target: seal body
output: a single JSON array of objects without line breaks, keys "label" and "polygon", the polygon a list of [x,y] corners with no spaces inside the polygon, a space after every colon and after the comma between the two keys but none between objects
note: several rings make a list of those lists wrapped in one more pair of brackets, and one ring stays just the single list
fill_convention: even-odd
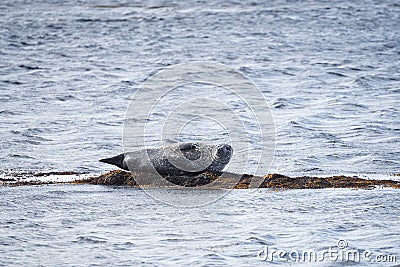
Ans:
[{"label": "seal body", "polygon": [[221,172],[229,162],[233,152],[232,146],[226,144],[216,145],[212,144],[196,143],[180,143],[169,146],[157,148],[152,148],[129,152],[124,153],[111,158],[102,159],[101,162],[112,164],[126,170],[151,173],[156,172],[164,176],[169,176],[196,175],[205,172]]}]

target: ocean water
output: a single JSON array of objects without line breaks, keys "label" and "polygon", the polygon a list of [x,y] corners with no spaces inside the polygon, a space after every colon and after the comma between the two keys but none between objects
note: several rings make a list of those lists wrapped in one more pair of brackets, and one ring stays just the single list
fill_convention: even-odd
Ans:
[{"label": "ocean water", "polygon": [[[376,2],[295,2],[287,1],[229,3],[185,1],[147,3],[131,2],[125,6],[110,8],[94,7],[100,3],[67,1],[56,4],[44,1],[33,4],[27,1],[2,1],[0,6],[2,26],[0,30],[1,79],[0,84],[1,122],[0,169],[32,170],[103,171],[109,169],[96,160],[123,151],[122,133],[125,113],[137,89],[155,73],[171,65],[203,60],[225,64],[243,73],[257,84],[271,109],[276,129],[276,144],[275,159],[271,170],[286,174],[310,174],[369,173],[389,174],[400,172],[399,111],[400,84],[399,69],[399,7],[396,1]],[[199,137],[206,138],[215,137],[214,131]],[[104,2],[110,6],[119,4]]]},{"label": "ocean water", "polygon": [[[381,256],[396,256],[384,266],[392,266],[399,262],[399,249],[400,235],[398,230],[400,197],[396,189],[361,190],[334,189],[322,190],[292,190],[277,192],[266,190],[234,190],[218,201],[204,207],[188,208],[178,208],[156,201],[140,189],[106,187],[90,185],[57,186],[0,188],[1,219],[0,264],[6,266],[55,266],[102,266],[106,265],[135,266],[199,265],[204,266],[263,266],[271,264],[289,264],[307,266],[314,264],[321,266],[365,265],[382,266],[382,262],[377,262]],[[287,255],[281,259],[271,257],[271,250],[298,251],[316,251],[317,262],[306,260],[293,260]],[[201,195],[214,195],[216,191],[195,190],[189,192],[192,198]],[[361,258],[339,258],[342,252],[357,251]],[[336,256],[322,258],[323,251],[330,249],[338,251]],[[259,251],[264,251],[267,245],[269,252],[269,259],[263,260],[264,255]],[[342,249],[337,248],[338,240],[348,245]],[[189,193],[179,190],[172,190],[171,194],[178,194]],[[365,251],[370,252],[366,258],[362,255]]]},{"label": "ocean water", "polygon": [[[395,1],[226,1],[152,1],[148,2],[40,1],[5,1],[0,2],[0,173],[17,173],[31,171],[75,171],[93,174],[113,169],[97,160],[124,152],[123,138],[125,114],[139,87],[158,72],[174,65],[202,61],[224,64],[242,73],[256,84],[260,91],[259,104],[269,106],[273,118],[275,146],[273,163],[250,160],[250,166],[257,165],[261,173],[274,172],[291,175],[363,174],[366,178],[400,173],[400,30],[400,5]],[[399,199],[397,190],[324,190],[275,192],[270,190],[234,191],[212,204],[194,208],[175,207],[155,200],[143,191],[136,189],[62,185],[34,187],[0,188],[0,265],[172,265],[265,265],[269,262],[259,260],[256,254],[266,246],[272,249],[325,250],[340,240],[348,242],[348,248],[399,257]],[[228,138],[225,128],[199,117],[173,141],[205,140],[214,142]],[[240,107],[228,109],[212,102],[206,108],[209,113],[240,111]],[[186,194],[190,197],[214,192],[176,190],[170,194]],[[161,112],[151,117],[151,122],[162,121],[168,115]],[[197,85],[200,97],[208,96],[207,86]],[[340,265],[344,262],[323,261],[321,265]],[[192,113],[201,113],[205,106],[200,106]],[[256,145],[259,141],[251,137],[248,142]],[[154,99],[161,97],[155,92]]]}]

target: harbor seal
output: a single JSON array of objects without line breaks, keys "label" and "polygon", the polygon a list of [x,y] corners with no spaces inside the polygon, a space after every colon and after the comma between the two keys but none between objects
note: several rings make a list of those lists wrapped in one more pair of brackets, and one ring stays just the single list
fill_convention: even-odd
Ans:
[{"label": "harbor seal", "polygon": [[163,176],[173,176],[196,175],[205,172],[210,172],[217,173],[222,171],[229,162],[233,153],[233,149],[230,145],[226,144],[217,145],[200,143],[178,143],[173,145],[164,147],[144,149],[132,152],[128,152],[109,158],[101,159],[100,162],[109,163],[125,170],[151,173],[156,171]]}]

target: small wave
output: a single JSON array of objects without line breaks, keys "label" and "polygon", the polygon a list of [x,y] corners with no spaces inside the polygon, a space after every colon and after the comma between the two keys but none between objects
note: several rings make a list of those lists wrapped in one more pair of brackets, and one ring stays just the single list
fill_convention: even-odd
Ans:
[{"label": "small wave", "polygon": [[289,71],[291,70],[287,69],[282,69],[284,70],[280,69],[275,69],[272,71],[277,72],[278,72],[278,73],[290,76],[296,76],[296,74],[295,74]]},{"label": "small wave", "polygon": [[305,107],[298,102],[302,101],[298,99],[284,98],[278,98],[272,103],[272,107],[275,109],[282,109],[284,108],[297,109]]},{"label": "small wave", "polygon": [[209,260],[223,261],[227,260],[220,254],[216,253],[207,253],[209,254],[205,254],[203,257]]},{"label": "small wave", "polygon": [[70,99],[75,99],[77,98],[72,95],[67,95],[65,96],[60,96],[56,97],[56,100],[63,101],[72,100]]},{"label": "small wave", "polygon": [[14,112],[9,110],[1,110],[0,113],[2,115],[16,115],[18,114]]},{"label": "small wave", "polygon": [[246,239],[246,240],[252,243],[254,243],[262,245],[270,245],[273,243],[266,241],[268,240],[265,240],[261,238],[253,236],[250,237]]},{"label": "small wave", "polygon": [[75,242],[82,243],[90,243],[94,244],[105,243],[107,242],[106,239],[98,237],[92,236],[79,236]]},{"label": "small wave", "polygon": [[352,81],[356,84],[367,87],[368,88],[375,86],[380,86],[384,83],[398,82],[399,80],[399,78],[395,77],[387,77],[376,75],[363,75],[358,77]]},{"label": "small wave", "polygon": [[329,74],[341,77],[348,77],[348,76],[342,73],[337,72],[333,71],[328,71],[327,74]]},{"label": "small wave", "polygon": [[42,133],[44,131],[40,128],[28,128],[24,133],[23,135],[30,137],[34,134]]},{"label": "small wave", "polygon": [[8,154],[9,157],[20,158],[31,159],[35,159],[35,158],[30,156],[18,154]]},{"label": "small wave", "polygon": [[118,126],[122,124],[123,123],[122,119],[121,121],[107,122],[103,122],[101,121],[95,122],[100,125],[111,126]]},{"label": "small wave", "polygon": [[19,65],[18,66],[18,67],[23,68],[29,70],[34,70],[41,69],[41,68],[36,66],[32,66],[21,64]]},{"label": "small wave", "polygon": [[96,8],[111,9],[116,8],[127,7],[126,5],[96,5],[91,7]]},{"label": "small wave", "polygon": [[90,6],[94,8],[104,9],[108,9],[123,8],[133,8],[150,9],[159,9],[168,8],[172,8],[175,6],[167,6],[161,5],[149,6],[131,5],[97,5],[93,6]]},{"label": "small wave", "polygon": [[2,82],[15,85],[21,85],[25,83],[18,81],[6,80],[2,80]]},{"label": "small wave", "polygon": [[292,120],[289,123],[290,127],[302,129],[310,131],[315,130],[311,127],[309,126],[313,125],[308,123],[299,122]]},{"label": "small wave", "polygon": [[32,140],[24,140],[26,141],[22,141],[19,143],[24,143],[32,145],[41,145],[41,142]]},{"label": "small wave", "polygon": [[82,19],[77,19],[76,22],[84,22],[82,23],[95,22],[107,23],[118,22],[126,22],[131,20],[129,19],[110,19],[94,18],[80,18]]},{"label": "small wave", "polygon": [[[23,143],[25,142],[35,144],[42,142],[44,142],[53,141],[50,139],[39,136],[37,135],[44,132],[43,131],[35,128],[36,129],[29,129],[23,132],[22,135],[23,137],[27,137],[26,138],[25,140],[18,140],[14,142],[18,142]],[[14,131],[13,134],[22,134],[18,131]]]}]

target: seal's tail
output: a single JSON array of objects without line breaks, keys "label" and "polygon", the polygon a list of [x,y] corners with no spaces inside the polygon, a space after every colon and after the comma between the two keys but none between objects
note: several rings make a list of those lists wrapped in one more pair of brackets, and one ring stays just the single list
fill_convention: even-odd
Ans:
[{"label": "seal's tail", "polygon": [[120,168],[127,170],[126,165],[124,163],[124,158],[125,158],[124,154],[121,154],[114,157],[109,158],[101,159],[98,161],[114,165],[119,167]]}]

